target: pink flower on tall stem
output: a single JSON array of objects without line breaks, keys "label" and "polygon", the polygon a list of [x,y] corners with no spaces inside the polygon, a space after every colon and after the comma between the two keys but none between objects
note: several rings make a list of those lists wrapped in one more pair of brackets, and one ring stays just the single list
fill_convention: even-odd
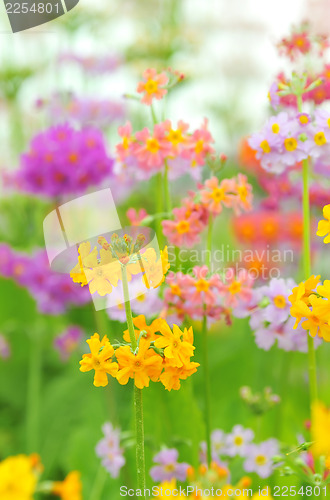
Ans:
[{"label": "pink flower on tall stem", "polygon": [[151,68],[146,70],[143,74],[143,80],[139,82],[137,88],[137,92],[144,94],[141,100],[141,102],[148,105],[152,104],[153,99],[162,99],[167,92],[166,86],[169,80],[165,72],[160,73],[158,74],[156,70]]},{"label": "pink flower on tall stem", "polygon": [[199,216],[197,212],[192,213],[187,217],[185,206],[173,209],[174,220],[165,220],[162,222],[163,232],[171,244],[179,247],[184,246],[191,247],[199,242],[199,236],[204,226],[200,224]]},{"label": "pink flower on tall stem", "polygon": [[226,179],[222,180],[220,184],[218,179],[214,176],[206,181],[204,186],[201,191],[201,199],[204,204],[213,215],[217,215],[222,212],[223,206],[229,207],[233,206],[235,202],[235,198],[234,194],[236,185],[234,180],[230,179]]},{"label": "pink flower on tall stem", "polygon": [[165,136],[165,130],[163,125],[159,124],[154,127],[153,135],[151,134],[148,128],[144,128],[143,130],[136,133],[136,138],[138,142],[135,146],[134,153],[141,167],[146,170],[156,170],[162,167],[164,163],[164,160],[169,154],[171,147]]}]

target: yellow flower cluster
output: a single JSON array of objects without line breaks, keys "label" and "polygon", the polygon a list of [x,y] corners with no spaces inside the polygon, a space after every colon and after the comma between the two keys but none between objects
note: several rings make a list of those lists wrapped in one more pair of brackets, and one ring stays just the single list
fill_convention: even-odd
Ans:
[{"label": "yellow flower cluster", "polygon": [[170,267],[168,260],[168,252],[166,246],[160,253],[160,257],[157,257],[156,251],[151,246],[142,252],[133,251],[130,245],[127,244],[127,234],[122,238],[118,238],[127,250],[126,254],[123,252],[119,253],[117,248],[119,244],[115,247],[106,241],[104,237],[99,238],[99,242],[102,246],[98,256],[98,250],[96,245],[92,251],[90,242],[81,243],[78,249],[79,256],[77,265],[71,270],[70,275],[74,283],[80,283],[82,286],[89,285],[90,294],[97,292],[101,297],[111,293],[113,288],[117,286],[119,281],[122,277],[123,270],[125,270],[128,282],[131,282],[132,276],[141,274],[144,285],[148,288],[157,288],[165,279],[165,275]]},{"label": "yellow flower cluster", "polygon": [[34,461],[30,456],[22,455],[9,457],[0,463],[0,496],[1,500],[32,500],[37,484],[38,477],[34,467]]},{"label": "yellow flower cluster", "polygon": [[312,455],[316,458],[323,456],[329,461],[330,457],[330,410],[322,403],[317,401],[312,404],[311,432],[311,436],[313,443],[311,449]]},{"label": "yellow flower cluster", "polygon": [[[182,380],[186,379],[197,371],[198,363],[190,361],[194,354],[193,337],[193,331],[191,327],[182,331],[175,324],[172,331],[166,321],[161,318],[155,320],[148,326],[144,316],[141,315],[133,319],[138,347],[134,352],[130,343],[113,346],[105,335],[101,341],[99,334],[95,333],[87,342],[91,352],[83,355],[80,368],[81,372],[95,371],[94,382],[95,387],[105,387],[108,383],[107,374],[116,378],[121,385],[127,384],[130,379],[134,379],[135,386],[140,389],[149,386],[150,380],[154,382],[160,381],[167,390],[178,390]],[[129,332],[124,331],[124,342],[130,342]]]},{"label": "yellow flower cluster", "polygon": [[308,330],[313,338],[317,335],[326,341],[330,341],[330,280],[325,280],[323,285],[319,284],[320,280],[320,276],[313,275],[305,282],[300,283],[299,286],[294,288],[289,299],[292,305],[290,312],[293,317],[297,319],[294,328],[297,328],[298,324],[302,321],[301,325],[307,332]]},{"label": "yellow flower cluster", "polygon": [[62,500],[82,500],[82,487],[79,472],[75,471],[71,472],[63,482],[57,482],[47,481],[44,483],[38,484],[39,477],[43,469],[38,455],[34,454],[29,456],[24,455],[11,456],[0,462],[0,500],[33,500],[34,494],[37,490],[47,493],[51,493],[57,496]]},{"label": "yellow flower cluster", "polygon": [[330,243],[330,204],[325,206],[324,205],[323,212],[324,220],[319,221],[317,235],[321,237],[325,237],[324,239],[324,243],[326,244]]}]

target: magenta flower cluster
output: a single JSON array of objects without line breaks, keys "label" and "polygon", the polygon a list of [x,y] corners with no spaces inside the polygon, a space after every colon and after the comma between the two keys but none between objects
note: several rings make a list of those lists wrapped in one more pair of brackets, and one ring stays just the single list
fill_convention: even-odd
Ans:
[{"label": "magenta flower cluster", "polygon": [[70,194],[82,194],[91,186],[97,186],[112,174],[113,160],[107,153],[103,135],[99,130],[92,128],[85,128],[76,131],[69,123],[49,128],[49,129],[36,135],[32,140],[28,152],[22,155],[20,167],[15,175],[15,179],[21,190],[35,194],[53,198],[58,198]]},{"label": "magenta flower cluster", "polygon": [[27,289],[33,298],[36,300],[38,309],[41,313],[55,315],[65,312],[70,306],[81,306],[92,300],[89,291],[72,282],[72,279],[66,274],[56,273],[50,269],[47,256],[44,250],[39,250],[32,254],[21,253],[14,251],[8,244],[0,244],[0,276],[13,280],[19,285]]}]

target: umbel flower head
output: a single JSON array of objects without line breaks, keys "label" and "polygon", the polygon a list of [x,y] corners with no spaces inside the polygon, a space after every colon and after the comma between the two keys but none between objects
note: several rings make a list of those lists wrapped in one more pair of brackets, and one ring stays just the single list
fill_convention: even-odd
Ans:
[{"label": "umbel flower head", "polygon": [[178,390],[181,385],[180,381],[186,379],[197,371],[199,364],[190,360],[194,356],[193,335],[192,328],[182,330],[174,324],[172,331],[164,319],[158,318],[149,327],[146,323],[144,316],[132,319],[138,329],[146,326],[146,330],[142,329],[135,332],[137,339],[137,349],[133,349],[131,343],[125,342],[128,338],[127,331],[124,332],[124,342],[118,343],[112,345],[105,335],[101,341],[99,336],[96,332],[87,342],[91,350],[90,354],[84,354],[80,364],[80,370],[84,372],[95,370],[94,383],[96,387],[108,385],[108,374],[117,379],[121,385],[126,385],[129,379],[133,379],[136,387],[140,389],[149,386],[150,380],[154,382],[160,381],[167,390]]},{"label": "umbel flower head", "polygon": [[114,161],[107,153],[102,133],[94,128],[84,128],[80,130],[76,130],[66,123],[49,129],[36,135],[31,142],[29,151],[22,155],[20,167],[16,175],[16,180],[20,188],[24,191],[48,197],[61,197],[67,194],[82,194],[91,186],[97,186],[107,177],[111,174]]},{"label": "umbel flower head", "polygon": [[73,281],[81,284],[81,286],[89,285],[90,294],[98,293],[101,297],[112,293],[113,287],[117,287],[122,280],[126,278],[129,283],[133,276],[141,275],[141,283],[148,289],[157,288],[164,280],[169,267],[167,247],[157,256],[155,249],[151,247],[143,248],[145,243],[146,238],[144,234],[138,234],[134,238],[127,233],[120,237],[117,233],[113,233],[109,242],[102,236],[98,238],[98,243],[101,247],[98,255],[98,250],[96,246],[92,249],[89,241],[80,244],[78,250],[78,262],[75,267],[71,270],[70,275]]},{"label": "umbel flower head", "polygon": [[289,299],[292,305],[290,313],[297,320],[293,328],[297,328],[298,324],[302,321],[301,325],[303,329],[309,331],[313,338],[317,335],[326,341],[330,341],[330,307],[329,303],[330,297],[330,280],[325,280],[322,285],[317,286],[320,277],[311,276],[306,282],[302,282],[299,286],[294,288]]}]

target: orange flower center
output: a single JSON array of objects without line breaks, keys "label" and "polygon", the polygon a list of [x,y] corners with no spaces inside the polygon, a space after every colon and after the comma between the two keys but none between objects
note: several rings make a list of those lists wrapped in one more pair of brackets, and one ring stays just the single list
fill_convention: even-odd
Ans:
[{"label": "orange flower center", "polygon": [[180,221],[176,226],[176,228],[179,234],[183,234],[189,232],[190,228],[190,223],[188,221],[182,220],[184,221]]},{"label": "orange flower center", "polygon": [[146,147],[149,152],[153,154],[156,154],[159,150],[160,149],[160,145],[157,139],[153,138],[149,138],[147,141]]},{"label": "orange flower center", "polygon": [[229,287],[229,289],[230,293],[234,295],[235,294],[239,293],[241,289],[241,283],[237,281],[234,281]]},{"label": "orange flower center", "polygon": [[201,139],[197,141],[195,146],[195,150],[196,154],[199,154],[203,152],[204,146],[204,141]]},{"label": "orange flower center", "polygon": [[146,82],[144,87],[145,91],[149,94],[153,94],[157,92],[158,90],[158,83],[154,80],[151,79]]},{"label": "orange flower center", "polygon": [[200,279],[196,282],[195,286],[197,291],[200,292],[205,292],[209,290],[210,284],[204,279]]},{"label": "orange flower center", "polygon": [[76,163],[78,160],[78,155],[75,153],[71,153],[69,156],[69,162],[72,163]]},{"label": "orange flower center", "polygon": [[285,308],[286,304],[286,298],[282,295],[277,295],[274,299],[274,303],[276,307],[281,309]]},{"label": "orange flower center", "polygon": [[225,193],[223,189],[221,188],[215,188],[212,193],[212,197],[215,202],[218,203],[222,201],[225,197]]},{"label": "orange flower center", "polygon": [[172,129],[169,133],[167,137],[168,141],[169,141],[174,145],[178,145],[178,144],[183,142],[183,138],[182,133],[180,129],[174,130]]}]

